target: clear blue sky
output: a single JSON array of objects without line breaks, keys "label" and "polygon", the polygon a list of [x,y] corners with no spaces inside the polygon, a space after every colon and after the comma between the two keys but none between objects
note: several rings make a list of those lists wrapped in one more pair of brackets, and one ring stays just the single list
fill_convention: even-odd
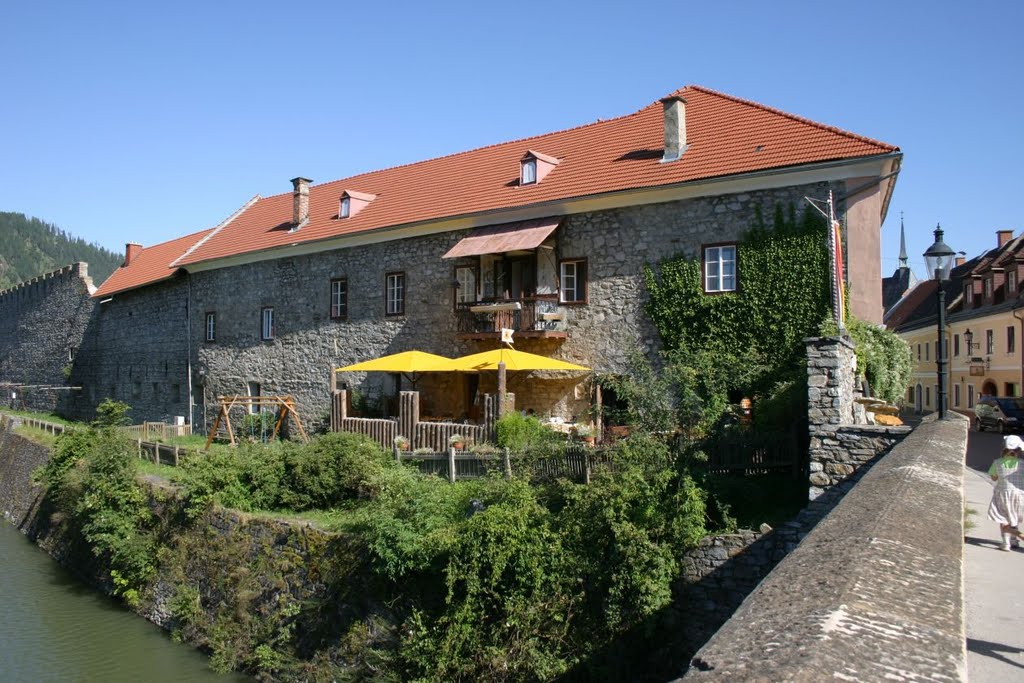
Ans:
[{"label": "clear blue sky", "polygon": [[682,2],[584,2],[438,3],[248,2],[57,2],[38,0],[0,5],[0,209],[36,216],[118,252],[128,240],[149,245],[215,225],[252,196],[290,191],[289,179],[299,175],[323,181],[630,113],[685,84],[699,84],[897,145],[906,156],[883,232],[883,274],[897,266],[900,212],[904,212],[911,264],[920,276],[936,222],[942,222],[947,244],[972,256],[995,245],[995,230],[1024,228],[1018,196],[1024,189],[1024,75],[1024,2]]}]

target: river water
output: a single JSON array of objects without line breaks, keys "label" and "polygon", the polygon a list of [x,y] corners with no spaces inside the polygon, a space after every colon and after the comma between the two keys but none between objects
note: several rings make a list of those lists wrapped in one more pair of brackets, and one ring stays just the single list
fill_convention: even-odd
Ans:
[{"label": "river water", "polygon": [[80,582],[4,520],[0,518],[0,681],[15,683],[102,683],[173,683],[200,682],[232,683],[252,680],[236,674],[219,675],[209,670],[207,658],[187,645],[174,643],[165,631],[121,607],[118,603]]}]

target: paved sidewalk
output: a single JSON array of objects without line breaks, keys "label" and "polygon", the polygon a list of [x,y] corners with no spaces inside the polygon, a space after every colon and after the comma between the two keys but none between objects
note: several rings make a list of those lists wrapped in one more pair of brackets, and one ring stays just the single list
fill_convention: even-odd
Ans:
[{"label": "paved sidewalk", "polygon": [[999,550],[1000,540],[999,525],[986,517],[994,483],[983,473],[965,467],[964,476],[965,506],[974,512],[967,517],[974,526],[965,531],[964,568],[968,680],[972,683],[1024,681],[1024,549],[1005,552]]}]

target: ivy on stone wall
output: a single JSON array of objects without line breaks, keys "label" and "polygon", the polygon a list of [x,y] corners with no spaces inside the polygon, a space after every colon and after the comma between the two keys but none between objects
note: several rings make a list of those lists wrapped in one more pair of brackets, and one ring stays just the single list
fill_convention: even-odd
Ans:
[{"label": "ivy on stone wall", "polygon": [[738,290],[734,292],[708,295],[703,290],[701,257],[674,256],[644,270],[649,296],[647,308],[667,350],[682,348],[714,350],[733,356],[756,355],[768,368],[789,369],[803,353],[803,339],[816,334],[830,309],[829,259],[826,245],[827,227],[823,218],[811,211],[804,211],[799,217],[791,204],[787,212],[776,206],[772,227],[768,227],[759,211],[751,228],[737,245]]}]

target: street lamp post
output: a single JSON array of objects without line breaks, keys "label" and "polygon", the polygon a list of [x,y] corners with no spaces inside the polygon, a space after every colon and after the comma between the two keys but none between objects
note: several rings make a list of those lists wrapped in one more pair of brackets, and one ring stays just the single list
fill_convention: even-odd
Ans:
[{"label": "street lamp post", "polygon": [[924,255],[929,272],[935,278],[937,293],[938,323],[938,339],[936,359],[937,365],[937,392],[938,418],[943,420],[946,416],[946,380],[948,360],[945,341],[945,292],[943,286],[944,282],[948,280],[955,253],[952,249],[942,241],[943,231],[938,224],[934,232],[935,242],[925,251]]}]

